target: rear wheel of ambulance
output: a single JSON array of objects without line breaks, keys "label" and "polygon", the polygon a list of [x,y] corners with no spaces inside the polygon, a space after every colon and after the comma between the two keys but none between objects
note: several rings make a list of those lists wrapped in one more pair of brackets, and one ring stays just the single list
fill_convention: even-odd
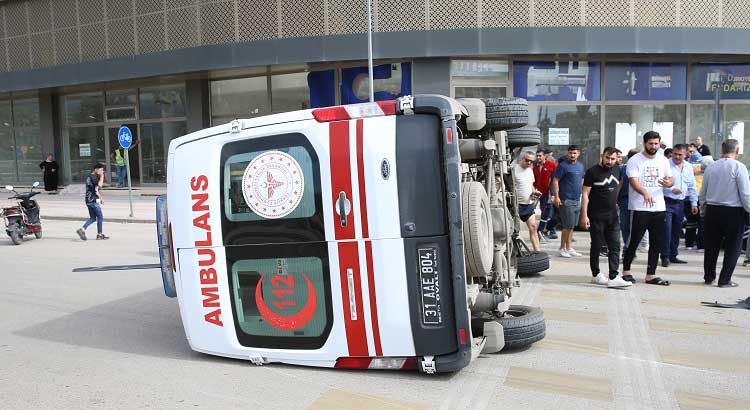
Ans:
[{"label": "rear wheel of ambulance", "polygon": [[481,100],[485,103],[486,111],[486,127],[493,130],[511,130],[525,126],[528,122],[528,104],[526,100],[521,98],[487,98]]},{"label": "rear wheel of ambulance", "polygon": [[511,305],[507,311],[497,321],[503,326],[505,345],[504,350],[522,348],[530,345],[544,338],[546,334],[546,327],[543,312],[540,308],[520,305]]},{"label": "rear wheel of ambulance", "polygon": [[550,266],[549,261],[549,255],[544,252],[535,252],[525,256],[518,256],[517,259],[518,269],[517,271],[519,276],[529,276],[548,270]]},{"label": "rear wheel of ambulance", "polygon": [[534,146],[541,144],[540,129],[532,126],[525,126],[517,129],[509,130],[507,134],[508,143],[511,148]]},{"label": "rear wheel of ambulance", "polygon": [[478,182],[467,182],[462,184],[462,208],[463,230],[466,270],[468,275],[475,277],[485,277],[490,271],[492,266],[494,247],[493,231],[489,200],[482,184]]}]

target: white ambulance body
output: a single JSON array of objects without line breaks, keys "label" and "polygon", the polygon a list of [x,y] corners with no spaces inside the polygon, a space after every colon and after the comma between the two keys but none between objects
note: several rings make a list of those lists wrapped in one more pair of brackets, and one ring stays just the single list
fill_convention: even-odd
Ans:
[{"label": "white ambulance body", "polygon": [[[165,293],[178,299],[183,325],[191,347],[198,352],[249,360],[257,364],[278,362],[322,367],[416,369],[427,373],[453,371],[466,367],[484,346],[482,309],[508,310],[511,278],[511,259],[509,227],[514,222],[496,199],[498,212],[479,207],[483,229],[468,240],[487,249],[473,251],[472,276],[467,280],[461,202],[468,185],[461,180],[469,175],[461,164],[457,123],[467,112],[456,101],[442,96],[423,95],[385,102],[315,109],[242,120],[196,132],[170,142],[167,196],[156,201]],[[503,341],[502,325],[485,331],[499,351]],[[493,218],[506,218],[496,223],[494,247],[495,264],[477,268],[484,258],[493,261]],[[477,279],[493,271],[492,281]]]}]

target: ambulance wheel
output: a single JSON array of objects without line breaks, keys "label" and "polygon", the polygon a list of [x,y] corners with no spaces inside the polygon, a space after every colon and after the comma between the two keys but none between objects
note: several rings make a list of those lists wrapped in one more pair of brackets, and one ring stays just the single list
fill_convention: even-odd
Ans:
[{"label": "ambulance wheel", "polygon": [[525,126],[520,128],[507,131],[507,135],[508,145],[512,148],[534,146],[541,144],[540,129],[532,126]]},{"label": "ambulance wheel", "polygon": [[499,130],[509,130],[519,128],[525,126],[528,122],[528,104],[525,99],[517,98],[484,98],[483,101],[485,105],[486,115],[486,127],[490,129]]},{"label": "ambulance wheel", "polygon": [[543,252],[535,252],[527,256],[517,256],[517,272],[519,276],[528,276],[548,270],[550,266],[548,253]]},{"label": "ambulance wheel", "polygon": [[462,184],[462,213],[466,271],[471,277],[480,277],[485,276],[491,271],[494,250],[493,229],[489,200],[482,184],[478,182],[467,182]]},{"label": "ambulance wheel", "polygon": [[504,315],[497,320],[503,326],[504,332],[505,345],[504,350],[522,348],[530,345],[544,338],[546,333],[546,329],[543,311],[539,308],[520,305],[511,305]]}]

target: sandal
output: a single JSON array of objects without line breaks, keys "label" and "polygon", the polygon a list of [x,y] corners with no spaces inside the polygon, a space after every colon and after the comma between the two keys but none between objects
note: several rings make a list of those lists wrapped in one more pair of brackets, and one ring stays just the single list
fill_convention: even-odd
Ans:
[{"label": "sandal", "polygon": [[636,283],[636,279],[631,275],[624,275],[622,276],[623,280],[633,283]]},{"label": "sandal", "polygon": [[659,277],[657,277],[650,280],[646,280],[645,283],[648,284],[654,285],[669,286],[670,282]]}]

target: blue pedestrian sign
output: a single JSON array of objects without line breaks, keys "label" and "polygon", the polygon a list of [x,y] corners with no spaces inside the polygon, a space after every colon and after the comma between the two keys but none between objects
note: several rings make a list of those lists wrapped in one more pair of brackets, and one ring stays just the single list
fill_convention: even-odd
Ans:
[{"label": "blue pedestrian sign", "polygon": [[118,139],[120,146],[124,149],[129,149],[133,142],[133,138],[132,134],[130,130],[127,126],[121,126],[118,132]]}]

